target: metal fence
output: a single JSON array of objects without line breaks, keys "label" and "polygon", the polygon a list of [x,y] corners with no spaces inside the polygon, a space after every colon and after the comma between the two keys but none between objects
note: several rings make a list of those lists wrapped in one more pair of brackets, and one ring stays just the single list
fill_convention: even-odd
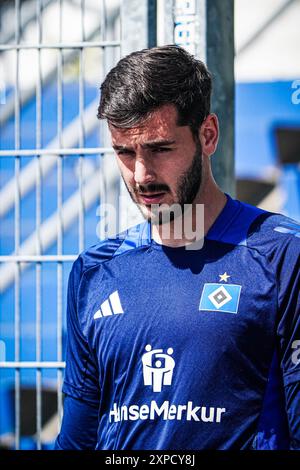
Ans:
[{"label": "metal fence", "polygon": [[[99,184],[103,178],[103,158],[112,150],[104,146],[105,138],[98,133],[96,116],[97,98],[87,104],[85,100],[86,90],[86,60],[91,64],[91,49],[97,50],[100,54],[92,56],[98,61],[94,64],[98,71],[98,86],[109,66],[120,56],[120,42],[118,31],[119,4],[115,2],[83,0],[75,2],[64,0],[43,1],[39,0],[23,2],[15,0],[14,5],[7,3],[7,11],[2,10],[11,21],[14,15],[14,37],[8,29],[6,36],[1,38],[0,53],[15,55],[4,59],[4,63],[14,70],[14,81],[1,110],[1,133],[5,134],[9,121],[13,119],[14,135],[10,151],[5,148],[5,137],[1,145],[0,158],[2,164],[3,184],[0,189],[2,229],[5,225],[5,215],[10,214],[13,219],[14,248],[12,253],[2,254],[0,258],[1,291],[3,296],[1,319],[2,325],[13,310],[13,350],[9,351],[9,338],[7,342],[6,354],[2,354],[0,365],[3,382],[2,389],[9,381],[8,369],[14,372],[14,402],[12,406],[14,418],[14,432],[2,434],[2,444],[17,449],[22,448],[21,414],[27,413],[20,408],[27,405],[21,400],[22,374],[31,368],[35,375],[35,393],[36,431],[33,436],[33,448],[42,449],[43,436],[43,370],[56,370],[57,416],[54,420],[57,433],[61,421],[62,409],[63,347],[64,292],[63,287],[64,266],[68,266],[64,276],[67,277],[71,263],[86,246],[85,233],[85,214],[93,202],[105,199],[105,183]],[[56,360],[44,360],[42,331],[43,325],[43,303],[47,302],[43,288],[43,271],[46,263],[56,265],[56,318],[52,320],[56,330]],[[21,352],[23,314],[21,286],[23,272],[34,265],[35,277],[35,313],[34,317],[35,331],[35,360],[25,360],[31,353]],[[64,103],[64,72],[67,67],[75,69],[70,72],[78,84],[78,110],[67,125],[64,121],[64,113],[69,103]],[[48,84],[56,89],[56,133],[46,144],[43,102]],[[35,145],[25,149],[22,145],[22,120],[26,113],[26,106],[33,102],[35,107],[35,136],[31,140]],[[77,186],[68,198],[64,198],[64,160],[67,156],[77,160]],[[22,241],[22,201],[27,197],[34,197],[34,231]],[[56,209],[47,217],[43,217],[43,198],[45,194],[45,181],[55,174],[56,195],[48,189],[46,197],[56,199]],[[78,224],[78,243],[71,254],[64,254],[64,235],[74,222]],[[58,37],[54,42],[50,40],[45,28],[55,11]],[[28,64],[36,70],[28,87],[23,86],[22,77]],[[10,312],[3,297],[12,284],[14,291],[14,297]],[[94,172],[87,177],[84,173],[87,156],[95,160]],[[86,136],[94,132],[97,136],[95,146],[89,147]],[[79,27],[74,39],[71,34],[63,34],[66,26],[70,28]],[[30,50],[31,54],[27,64],[21,55]],[[9,159],[14,162],[13,174],[9,175],[12,169]],[[92,22],[91,15],[97,16],[97,20]],[[31,39],[33,34],[34,27],[36,40]],[[6,250],[4,240],[1,252]],[[1,334],[5,339],[5,327]],[[57,250],[53,254],[53,244]],[[71,24],[73,18],[77,25]],[[69,13],[69,19],[63,17]]]}]

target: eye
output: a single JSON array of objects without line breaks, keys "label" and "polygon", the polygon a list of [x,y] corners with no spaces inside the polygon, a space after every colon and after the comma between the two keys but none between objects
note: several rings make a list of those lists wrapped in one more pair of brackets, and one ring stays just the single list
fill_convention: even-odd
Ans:
[{"label": "eye", "polygon": [[154,148],[153,151],[159,153],[169,152],[173,150],[171,148],[163,147],[157,147],[159,148]]},{"label": "eye", "polygon": [[125,149],[121,150],[117,150],[117,152],[116,152],[118,156],[134,156],[135,153],[132,151]]}]

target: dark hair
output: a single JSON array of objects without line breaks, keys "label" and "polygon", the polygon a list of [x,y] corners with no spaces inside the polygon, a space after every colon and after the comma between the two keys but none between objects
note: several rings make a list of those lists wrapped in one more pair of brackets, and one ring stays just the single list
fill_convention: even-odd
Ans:
[{"label": "dark hair", "polygon": [[211,76],[204,63],[195,58],[184,49],[175,45],[167,45],[134,52],[120,60],[116,66],[109,72],[101,86],[101,96],[98,111],[98,118],[107,120],[116,127],[129,128],[137,124],[148,116],[152,111],[165,104],[173,104],[177,109],[179,126],[189,125],[194,135],[196,134],[200,125],[210,112],[211,82]]}]

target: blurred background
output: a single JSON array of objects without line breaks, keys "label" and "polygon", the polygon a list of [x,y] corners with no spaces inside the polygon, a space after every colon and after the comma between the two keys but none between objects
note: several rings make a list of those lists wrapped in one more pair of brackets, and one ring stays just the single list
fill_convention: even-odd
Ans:
[{"label": "blurred background", "polygon": [[219,148],[213,159],[215,177],[225,191],[245,202],[300,220],[300,0],[102,0],[1,0],[0,5],[0,343],[0,448],[19,449],[50,449],[60,426],[63,401],[61,390],[64,369],[66,289],[72,263],[80,252],[104,237],[106,225],[115,214],[102,215],[101,209],[108,202],[116,208],[117,219],[114,225],[116,232],[140,221],[140,216],[126,194],[117,171],[105,125],[96,119],[100,84],[108,71],[125,53],[151,46],[174,43],[180,44],[208,64],[214,78],[213,110],[220,118],[221,136]]}]

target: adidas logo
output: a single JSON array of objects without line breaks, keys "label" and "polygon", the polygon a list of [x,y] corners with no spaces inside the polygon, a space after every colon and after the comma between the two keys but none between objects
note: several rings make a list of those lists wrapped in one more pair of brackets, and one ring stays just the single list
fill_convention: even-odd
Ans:
[{"label": "adidas logo", "polygon": [[119,296],[118,291],[114,291],[109,297],[109,298],[102,303],[100,308],[94,315],[94,319],[96,319],[100,318],[124,313],[120,300]]}]

